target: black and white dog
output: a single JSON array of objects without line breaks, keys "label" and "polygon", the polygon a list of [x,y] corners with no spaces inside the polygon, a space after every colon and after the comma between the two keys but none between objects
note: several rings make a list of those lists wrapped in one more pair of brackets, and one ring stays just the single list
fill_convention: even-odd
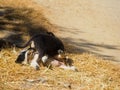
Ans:
[{"label": "black and white dog", "polygon": [[[18,63],[22,63],[23,59],[20,58],[23,58],[22,56],[26,57],[28,52],[31,48],[31,51],[33,47],[34,51],[36,51],[37,54],[34,55],[34,60],[32,60],[33,62],[31,63],[31,67],[32,65],[35,69],[36,68],[38,67],[37,63],[36,65],[32,63],[36,63],[37,62],[37,58],[40,58],[44,64],[47,60],[49,58],[47,57],[52,57],[59,54],[60,53],[64,52],[64,46],[61,40],[56,37],[52,32],[48,32],[44,34],[43,33],[33,36],[25,45],[21,46],[16,46],[20,48],[24,48],[28,46],[29,46],[31,47],[27,50],[22,51],[20,55],[19,55],[17,60],[14,62]],[[27,63],[27,60],[25,60],[25,63]]]},{"label": "black and white dog", "polygon": [[[27,49],[22,51],[19,55],[15,62],[18,63],[22,63],[26,64],[30,63],[30,65],[36,69],[39,69],[39,63],[42,61],[43,64],[47,64],[45,63],[51,61],[50,62],[50,64],[57,66],[61,66],[59,67],[64,68],[68,69],[67,68],[63,62],[63,61],[67,60],[65,61],[69,60],[64,58],[66,60],[60,61],[58,60],[61,56],[62,55],[64,54],[64,46],[61,40],[56,37],[53,33],[49,32],[45,33],[47,34],[39,34],[34,36],[23,46],[18,46],[16,47],[24,48],[28,46],[29,46],[31,47]],[[55,57],[57,56],[57,59],[55,58],[51,60],[50,59],[50,58]],[[75,68],[70,66],[71,69],[75,69]],[[30,55],[33,58],[31,59],[30,60]],[[49,61],[48,60],[49,58]],[[30,61],[32,62],[29,62]]]},{"label": "black and white dog", "polygon": [[[36,49],[30,48],[27,49],[22,51],[17,58],[17,60],[15,62],[17,63],[30,64],[30,66],[31,66],[37,70],[38,70],[40,66],[39,66],[41,62],[41,59],[39,57],[39,53],[38,53],[34,50]],[[48,58],[46,62],[45,61],[44,66],[48,66],[46,67],[51,66],[53,66],[69,70],[77,71],[76,66],[75,68],[72,64],[72,60],[67,57],[69,56],[67,56],[63,53],[58,53],[60,54],[56,55],[53,57]]]},{"label": "black and white dog", "polygon": [[33,36],[24,46],[18,46],[16,47],[24,48],[28,46],[29,46],[31,47],[27,49],[22,51],[19,55],[15,62],[18,63],[30,64],[30,65],[36,69],[39,69],[39,64],[41,61],[43,65],[47,65],[45,64],[48,63],[54,66],[58,66],[65,69],[69,69],[76,70],[76,68],[69,63],[69,65],[68,66],[70,67],[68,67],[66,66],[68,61],[68,58],[67,57],[61,58],[61,57],[65,56],[64,50],[64,46],[61,40],[56,37],[52,32],[48,32],[45,34],[41,34]]}]

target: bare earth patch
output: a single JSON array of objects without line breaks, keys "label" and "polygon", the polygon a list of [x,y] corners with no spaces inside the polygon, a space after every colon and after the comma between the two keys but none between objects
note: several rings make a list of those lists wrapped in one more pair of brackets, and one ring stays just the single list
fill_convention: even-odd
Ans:
[{"label": "bare earth patch", "polygon": [[119,41],[120,35],[119,37],[120,29],[120,1],[118,0],[74,0],[35,0],[37,4],[46,8],[45,15],[49,20],[59,28],[59,33],[57,33],[62,39],[71,45],[77,48],[80,53],[84,52],[88,52],[101,56],[105,59],[108,59],[116,61],[120,61],[119,55],[120,51],[120,39]]}]

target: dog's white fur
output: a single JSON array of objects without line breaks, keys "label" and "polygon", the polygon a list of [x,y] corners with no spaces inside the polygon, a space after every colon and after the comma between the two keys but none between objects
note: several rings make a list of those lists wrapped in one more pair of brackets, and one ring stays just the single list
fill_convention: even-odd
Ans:
[{"label": "dog's white fur", "polygon": [[75,66],[70,66],[62,65],[59,67],[66,70],[70,70],[77,71],[77,70]]},{"label": "dog's white fur", "polygon": [[48,58],[48,55],[46,55],[42,57],[42,59],[43,63],[47,62]]},{"label": "dog's white fur", "polygon": [[33,58],[30,64],[30,66],[36,69],[36,70],[40,67],[37,61],[38,61],[39,55],[40,54],[36,53]]},{"label": "dog's white fur", "polygon": [[30,47],[34,48],[35,46],[34,41],[31,41],[31,43]]},{"label": "dog's white fur", "polygon": [[[66,66],[64,63],[57,60],[53,59],[50,64],[53,66],[57,66],[58,67],[66,70],[70,70],[77,71],[76,67],[74,66]],[[30,66],[37,70],[37,69],[41,68],[40,67],[38,63],[39,58],[39,54],[36,52],[33,57],[33,58],[30,63]],[[22,52],[26,51],[25,56],[25,60],[24,58],[23,64],[28,64],[28,57],[29,49],[28,51],[24,50]],[[46,56],[43,56],[41,60],[42,60],[43,63],[46,63],[49,57],[47,56],[49,55],[44,55]],[[58,57],[61,57],[61,53],[63,52],[59,52]],[[68,56],[66,56],[66,59],[68,59]]]}]

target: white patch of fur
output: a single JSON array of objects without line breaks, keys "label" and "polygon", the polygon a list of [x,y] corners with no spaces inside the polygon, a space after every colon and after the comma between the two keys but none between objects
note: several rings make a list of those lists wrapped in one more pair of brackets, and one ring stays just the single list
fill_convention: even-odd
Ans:
[{"label": "white patch of fur", "polygon": [[43,56],[42,59],[43,63],[45,63],[47,61],[48,57],[47,55]]},{"label": "white patch of fur", "polygon": [[58,51],[58,55],[59,54],[63,53],[63,50],[59,49]]},{"label": "white patch of fur", "polygon": [[77,71],[77,68],[74,66],[70,66],[70,70]]},{"label": "white patch of fur", "polygon": [[67,61],[69,58],[67,55],[66,57]]},{"label": "white patch of fur", "polygon": [[64,65],[64,63],[57,60],[52,60],[51,63],[52,66],[54,66],[58,67],[62,65]]},{"label": "white patch of fur", "polygon": [[62,57],[60,53],[58,56],[58,58],[61,58]]},{"label": "white patch of fur", "polygon": [[75,66],[70,66],[62,65],[59,67],[66,70],[70,70],[77,71],[77,70]]},{"label": "white patch of fur", "polygon": [[23,49],[20,53],[27,51],[25,50],[27,49]]},{"label": "white patch of fur", "polygon": [[39,64],[37,63],[38,57],[39,59],[39,54],[35,54],[34,57],[31,62],[30,66],[36,69],[40,68],[39,67]]},{"label": "white patch of fur", "polygon": [[34,41],[31,41],[31,47],[34,48],[35,46]]}]

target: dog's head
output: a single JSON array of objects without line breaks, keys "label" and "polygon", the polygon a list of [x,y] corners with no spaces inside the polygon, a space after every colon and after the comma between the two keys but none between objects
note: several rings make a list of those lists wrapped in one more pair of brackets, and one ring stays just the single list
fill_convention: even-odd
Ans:
[{"label": "dog's head", "polygon": [[73,62],[74,61],[67,56],[69,55],[65,55],[67,54],[62,50],[60,49],[59,48],[58,53],[57,55],[53,57],[54,59],[64,63],[66,65],[67,65],[71,66]]},{"label": "dog's head", "polygon": [[35,51],[33,48],[28,48],[28,49],[21,51],[16,60],[15,59],[15,63],[23,64],[22,63],[24,62],[29,63],[29,59],[30,61],[31,59],[32,58]]}]

